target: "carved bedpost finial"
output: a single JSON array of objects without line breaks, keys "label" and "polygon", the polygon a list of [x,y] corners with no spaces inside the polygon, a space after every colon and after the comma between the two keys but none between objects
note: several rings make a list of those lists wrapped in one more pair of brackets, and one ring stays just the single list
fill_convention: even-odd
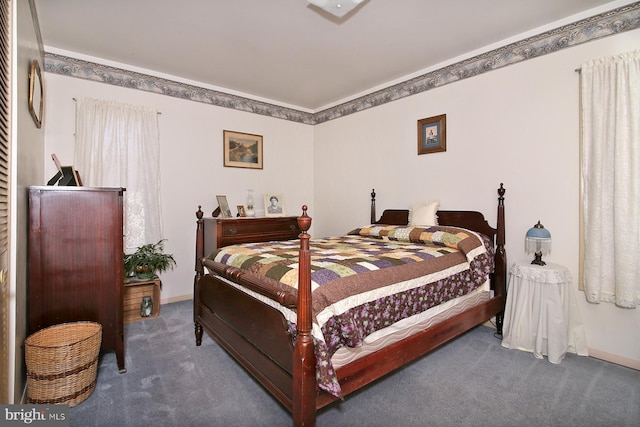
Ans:
[{"label": "carved bedpost finial", "polygon": [[201,205],[198,205],[198,211],[196,212],[196,216],[198,220],[199,220],[203,218],[204,213],[201,209]]},{"label": "carved bedpost finial", "polygon": [[307,205],[303,205],[302,208],[303,213],[302,214],[298,219],[298,224],[303,233],[307,234],[306,233],[309,229],[311,224],[312,218],[307,215],[307,209],[308,209]]},{"label": "carved bedpost finial", "polygon": [[375,189],[372,189],[371,195],[371,199],[374,200],[375,200],[376,192],[375,194]]}]

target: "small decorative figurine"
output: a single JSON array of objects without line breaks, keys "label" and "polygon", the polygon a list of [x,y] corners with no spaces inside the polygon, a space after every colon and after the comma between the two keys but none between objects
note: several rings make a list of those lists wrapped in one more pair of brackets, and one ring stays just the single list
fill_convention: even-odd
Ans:
[{"label": "small decorative figurine", "polygon": [[153,309],[153,305],[152,298],[149,296],[143,296],[140,312],[141,317],[149,317],[151,314]]}]

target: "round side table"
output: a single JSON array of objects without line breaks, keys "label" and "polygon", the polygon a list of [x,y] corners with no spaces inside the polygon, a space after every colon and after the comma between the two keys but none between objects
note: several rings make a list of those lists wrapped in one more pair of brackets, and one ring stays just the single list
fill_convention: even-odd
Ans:
[{"label": "round side table", "polygon": [[524,262],[516,262],[510,271],[509,284],[505,309],[502,347],[532,352],[536,358],[542,359],[546,355],[550,363],[560,363],[564,358],[568,349],[568,328],[571,275],[566,267],[555,264],[549,264],[541,266]]}]

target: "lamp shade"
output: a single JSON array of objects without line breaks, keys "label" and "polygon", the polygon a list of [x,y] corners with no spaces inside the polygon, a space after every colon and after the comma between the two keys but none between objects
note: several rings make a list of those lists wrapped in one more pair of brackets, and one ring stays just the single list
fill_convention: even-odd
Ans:
[{"label": "lamp shade", "polygon": [[547,264],[542,260],[542,255],[548,255],[551,250],[551,233],[539,222],[527,231],[525,239],[525,249],[527,254],[535,253],[535,258],[532,262],[532,264],[545,265]]}]

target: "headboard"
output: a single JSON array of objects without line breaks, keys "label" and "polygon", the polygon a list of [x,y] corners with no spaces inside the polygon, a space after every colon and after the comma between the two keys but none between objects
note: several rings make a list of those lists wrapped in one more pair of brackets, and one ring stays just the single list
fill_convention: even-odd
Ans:
[{"label": "headboard", "polygon": [[[497,228],[490,226],[483,214],[477,211],[449,210],[437,210],[438,225],[463,227],[483,234],[490,237],[497,245],[504,244],[504,232],[503,228],[504,222],[504,195],[505,191],[502,182],[498,191],[499,196],[498,213],[498,223]],[[409,220],[409,210],[405,209],[390,209],[384,210],[380,218],[376,219],[375,189],[371,193],[371,223],[376,224],[399,225],[407,225]]]}]

